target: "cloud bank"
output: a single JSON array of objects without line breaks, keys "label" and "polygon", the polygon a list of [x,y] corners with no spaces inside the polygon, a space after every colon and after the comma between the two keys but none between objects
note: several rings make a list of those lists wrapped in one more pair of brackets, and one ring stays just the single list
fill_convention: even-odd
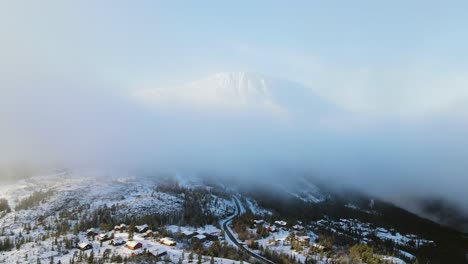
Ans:
[{"label": "cloud bank", "polygon": [[[468,176],[468,69],[466,62],[465,14],[447,6],[423,6],[429,12],[421,12],[421,5],[387,8],[376,5],[351,5],[360,12],[351,12],[348,6],[311,5],[306,8],[290,5],[234,4],[221,13],[211,2],[204,8],[193,9],[186,4],[163,4],[150,1],[139,4],[91,2],[67,3],[46,0],[36,4],[4,1],[0,9],[0,159],[1,175],[28,175],[38,168],[73,167],[90,167],[137,171],[167,170],[185,173],[209,172],[214,175],[242,179],[256,177],[288,181],[296,171],[305,171],[339,184],[355,187],[405,206],[411,197],[441,197],[454,202],[468,212]],[[252,76],[241,80],[221,77],[221,83],[230,83],[236,89],[221,89],[219,77],[210,73],[236,70],[260,72],[301,83]],[[284,20],[270,14],[286,15]]]},{"label": "cloud bank", "polygon": [[[182,86],[181,90],[159,89],[158,100],[143,101],[130,95],[143,95],[140,91],[125,92],[91,75],[71,75],[59,71],[37,72],[22,71],[23,77],[3,75],[0,102],[0,128],[2,132],[0,158],[3,164],[29,163],[42,168],[51,168],[55,166],[109,168],[117,170],[142,171],[164,170],[185,173],[209,173],[220,177],[247,178],[255,177],[288,181],[295,172],[308,172],[337,184],[355,187],[375,195],[403,204],[404,197],[441,197],[454,202],[468,211],[466,188],[468,181],[466,176],[468,151],[467,126],[457,115],[443,114],[429,118],[405,119],[383,116],[378,118],[359,115],[351,111],[345,111],[328,100],[309,91],[304,94],[304,86],[254,77],[252,85],[245,86],[244,94],[211,94],[221,88],[204,81]],[[204,104],[202,94],[196,94],[198,87],[209,95],[210,104]],[[226,107],[225,101],[232,97],[236,107]],[[265,79],[268,86],[256,86]],[[278,109],[288,113],[278,115]],[[143,96],[155,95],[146,91]],[[295,93],[301,96],[284,97]],[[236,81],[234,87],[241,88]]]}]

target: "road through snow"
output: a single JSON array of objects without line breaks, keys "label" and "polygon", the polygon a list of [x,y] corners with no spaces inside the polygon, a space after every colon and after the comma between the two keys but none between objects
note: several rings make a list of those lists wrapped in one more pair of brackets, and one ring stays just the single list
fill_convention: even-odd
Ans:
[{"label": "road through snow", "polygon": [[225,238],[227,242],[235,246],[240,250],[247,254],[256,260],[261,263],[264,263],[275,264],[274,262],[256,253],[251,251],[242,245],[236,238],[233,234],[232,231],[228,225],[231,221],[232,223],[233,218],[242,214],[245,213],[245,210],[241,205],[237,197],[233,198],[233,199],[236,205],[236,210],[234,214],[228,218],[220,222],[221,227],[225,234]]}]

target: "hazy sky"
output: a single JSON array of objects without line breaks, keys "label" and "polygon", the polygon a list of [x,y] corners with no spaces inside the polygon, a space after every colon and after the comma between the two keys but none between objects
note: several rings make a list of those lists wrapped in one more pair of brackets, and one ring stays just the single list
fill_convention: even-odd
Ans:
[{"label": "hazy sky", "polygon": [[[466,1],[296,1],[135,1],[2,1],[0,5],[0,77],[1,159],[8,160],[35,158],[39,160],[51,159],[103,161],[114,163],[182,165],[188,168],[205,169],[210,166],[225,172],[245,169],[250,166],[258,169],[280,160],[287,165],[319,170],[348,182],[358,181],[376,188],[378,193],[389,191],[388,184],[396,186],[391,196],[417,189],[426,194],[434,193],[455,200],[468,209],[466,202],[468,159],[468,18]],[[338,118],[332,132],[303,120],[286,124],[257,115],[226,117],[219,113],[191,115],[174,105],[172,109],[156,113],[136,104],[127,96],[138,90],[174,86],[224,71],[243,71],[259,73],[303,84],[347,114]]]},{"label": "hazy sky", "polygon": [[421,115],[434,111],[445,111],[455,106],[466,109],[467,102],[468,38],[466,33],[467,17],[465,12],[468,7],[464,1],[393,1],[384,3],[373,1],[300,1],[289,3],[278,1],[238,1],[230,3],[215,1],[137,1],[42,1],[35,3],[27,1],[8,1],[1,4],[0,14],[2,46],[1,52],[2,64],[21,67],[25,64],[39,64],[54,71],[85,71],[107,81],[117,83],[124,89],[158,86],[196,79],[221,71],[245,71],[258,72],[304,83],[352,110],[371,114],[380,113]]}]

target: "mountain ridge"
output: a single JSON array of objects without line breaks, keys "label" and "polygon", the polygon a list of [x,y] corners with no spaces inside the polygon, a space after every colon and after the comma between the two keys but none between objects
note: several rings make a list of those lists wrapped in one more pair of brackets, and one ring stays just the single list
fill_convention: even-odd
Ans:
[{"label": "mountain ridge", "polygon": [[332,105],[323,98],[317,94],[310,88],[292,81],[268,77],[261,74],[237,71],[239,72],[219,72],[204,78],[168,88],[162,88],[146,89],[138,91],[134,95],[138,100],[152,106],[176,104],[174,105],[194,106],[198,108],[209,108],[232,109],[236,110],[245,109],[258,109],[275,113],[296,113],[300,112],[317,113],[321,114],[335,111],[336,107]]}]

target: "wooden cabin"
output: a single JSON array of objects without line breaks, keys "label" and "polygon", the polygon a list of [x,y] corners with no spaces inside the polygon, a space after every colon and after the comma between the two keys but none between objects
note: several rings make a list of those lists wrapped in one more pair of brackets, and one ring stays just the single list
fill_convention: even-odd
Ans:
[{"label": "wooden cabin", "polygon": [[176,241],[175,243],[172,239],[168,238],[163,238],[159,240],[160,243],[167,246],[174,246],[176,245]]},{"label": "wooden cabin", "polygon": [[126,247],[131,250],[135,250],[143,247],[142,243],[135,241],[129,241],[127,242],[126,243]]},{"label": "wooden cabin", "polygon": [[139,233],[143,233],[147,231],[148,229],[149,231],[149,226],[146,224],[143,225],[135,226],[135,230],[134,231]]},{"label": "wooden cabin", "polygon": [[114,246],[119,246],[125,244],[125,241],[123,239],[119,238],[115,238],[111,240],[110,244]]},{"label": "wooden cabin", "polygon": [[88,242],[80,242],[82,243],[78,243],[77,248],[83,251],[88,250],[93,248],[92,244]]}]

